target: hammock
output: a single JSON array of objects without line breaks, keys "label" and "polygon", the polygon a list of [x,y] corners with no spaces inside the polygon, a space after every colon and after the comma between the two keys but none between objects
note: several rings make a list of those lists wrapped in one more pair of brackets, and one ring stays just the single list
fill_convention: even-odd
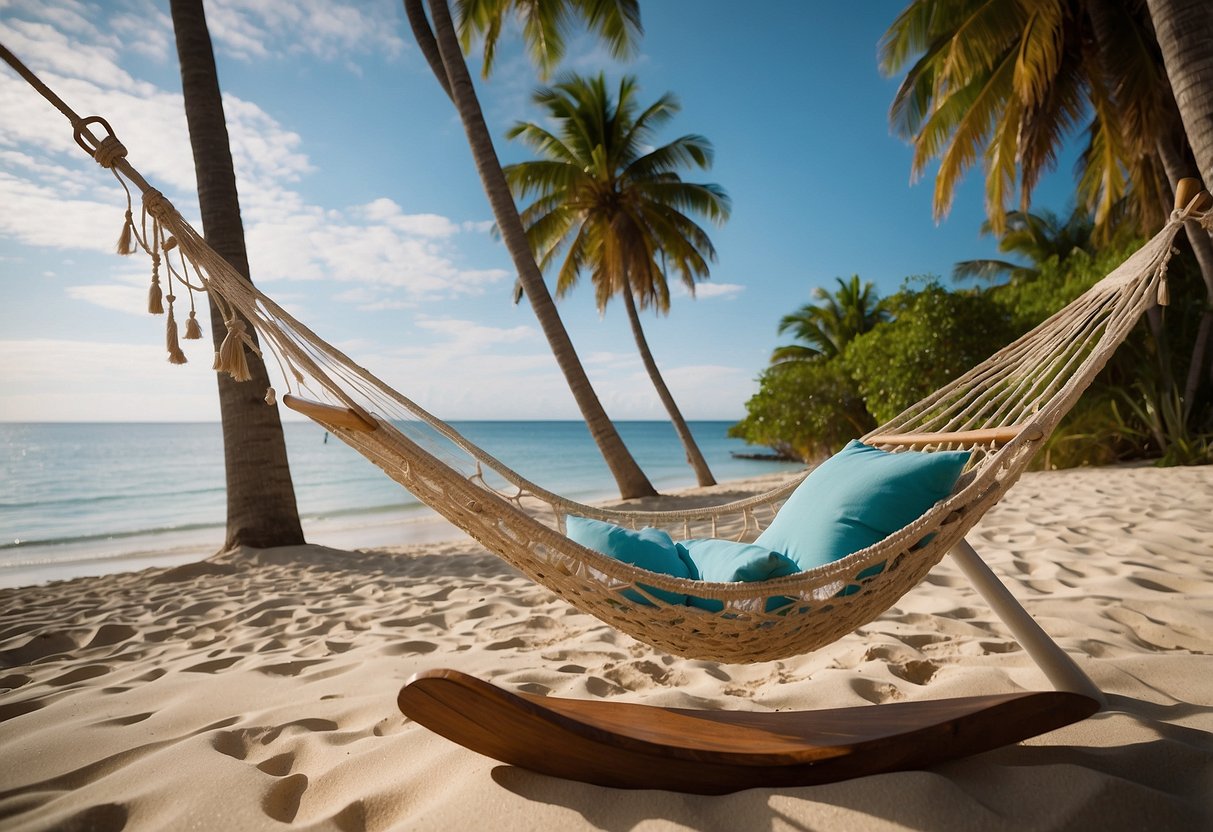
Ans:
[{"label": "hammock", "polygon": [[[737,540],[752,540],[799,482],[791,482],[768,493],[714,507],[652,512],[583,505],[546,490],[523,477],[350,359],[241,277],[126,160],[126,151],[103,118],[80,118],[1,46],[5,59],[71,120],[76,142],[116,177],[130,196],[130,185],[142,193],[141,204],[129,206],[122,241],[127,250],[143,250],[152,260],[151,309],[156,312],[167,303],[169,361],[184,362],[177,340],[174,285],[211,294],[229,330],[216,358],[216,369],[246,381],[245,349],[258,350],[245,328],[248,321],[281,369],[288,389],[282,402],[314,419],[373,462],[427,505],[515,567],[577,607],[641,641],[677,655],[729,662],[755,662],[796,656],[829,643],[880,616],[948,553],[974,555],[962,538],[1015,481],[1147,308],[1166,301],[1166,273],[1175,235],[1187,220],[1213,221],[1198,183],[1160,232],[1107,277],[1029,333],[861,439],[881,449],[968,449],[973,455],[955,491],[916,520],[876,544],[819,568],[757,583],[708,583],[653,573],[575,544],[562,534],[565,515],[573,514],[635,528],[651,526],[685,537],[718,537],[728,528]],[[720,601],[718,612],[666,602],[666,593]],[[1080,671],[1062,685],[1099,694]],[[775,596],[793,601],[768,611],[766,600]],[[985,567],[973,555],[965,567],[970,574]],[[1053,658],[1065,663],[1065,654],[1050,642]],[[186,337],[198,334],[191,310]],[[446,444],[441,451],[430,446],[425,434]],[[106,130],[98,140],[90,124]]]}]

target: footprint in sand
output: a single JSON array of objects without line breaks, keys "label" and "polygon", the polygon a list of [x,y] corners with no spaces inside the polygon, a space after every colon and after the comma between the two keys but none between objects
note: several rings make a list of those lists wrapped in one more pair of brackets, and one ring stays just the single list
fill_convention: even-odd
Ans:
[{"label": "footprint in sand", "polygon": [[205,662],[185,668],[182,672],[214,673],[227,668],[240,661],[241,656],[232,656]]},{"label": "footprint in sand", "polygon": [[926,685],[939,669],[938,665],[930,661],[924,660],[913,660],[900,664],[889,664],[889,671],[895,676],[905,681],[918,685]]},{"label": "footprint in sand", "polygon": [[117,832],[125,828],[127,824],[129,813],[126,807],[116,803],[108,803],[91,806],[68,817],[63,818],[54,824],[54,828],[64,830],[90,830],[90,832]]},{"label": "footprint in sand", "polygon": [[874,704],[879,704],[906,699],[905,695],[894,685],[869,679],[852,679],[849,684],[852,690],[866,700]]},{"label": "footprint in sand", "polygon": [[0,651],[0,660],[11,665],[21,665],[32,664],[42,659],[75,651],[80,645],[80,640],[67,633],[52,632],[35,635],[19,647],[10,650]]},{"label": "footprint in sand", "polygon": [[338,724],[330,720],[316,718],[298,720],[278,726],[259,726],[230,730],[217,730],[211,738],[211,746],[220,753],[238,760],[247,760],[258,748],[267,748],[276,742],[285,734],[293,734],[315,732],[329,732],[337,730]]},{"label": "footprint in sand", "polygon": [[276,755],[256,764],[256,768],[267,774],[278,777],[283,777],[291,773],[296,759],[296,755],[288,752]]},{"label": "footprint in sand", "polygon": [[138,631],[129,625],[111,624],[105,624],[100,627],[92,639],[86,646],[86,648],[109,646],[128,640],[138,635]]},{"label": "footprint in sand", "polygon": [[533,682],[528,682],[515,686],[518,691],[532,694],[545,696],[551,693],[552,689],[548,686]]},{"label": "footprint in sand", "polygon": [[93,664],[77,668],[47,681],[46,684],[53,686],[63,686],[95,678],[109,673],[111,669],[107,665]]},{"label": "footprint in sand", "polygon": [[593,696],[605,698],[622,694],[628,692],[625,688],[618,686],[607,680],[596,676],[586,676],[584,679],[584,687],[587,693]]},{"label": "footprint in sand", "polygon": [[407,641],[409,642],[395,643],[388,644],[380,648],[378,652],[387,656],[415,655],[426,654],[433,652],[438,649],[438,645],[432,642],[424,641]]},{"label": "footprint in sand", "polygon": [[273,785],[266,793],[262,802],[262,808],[266,815],[272,819],[282,823],[292,823],[297,815],[302,798],[309,784],[307,776],[301,773],[296,773],[283,778]]},{"label": "footprint in sand", "polygon": [[1016,641],[1003,641],[999,642],[993,641],[981,641],[977,644],[985,654],[1004,654],[1018,651],[1022,648]]},{"label": "footprint in sand", "polygon": [[92,723],[96,727],[123,727],[133,725],[146,720],[153,716],[156,712],[146,712],[121,717],[117,717]]},{"label": "footprint in sand", "polygon": [[271,675],[282,676],[297,676],[309,667],[319,664],[323,664],[325,660],[299,660],[297,661],[256,667],[255,669],[259,672]]},{"label": "footprint in sand", "polygon": [[37,699],[0,704],[0,722],[4,722],[34,711],[44,707],[45,703]]},{"label": "footprint in sand", "polygon": [[9,691],[14,690],[27,684],[33,679],[25,674],[11,674],[0,679],[0,692]]}]

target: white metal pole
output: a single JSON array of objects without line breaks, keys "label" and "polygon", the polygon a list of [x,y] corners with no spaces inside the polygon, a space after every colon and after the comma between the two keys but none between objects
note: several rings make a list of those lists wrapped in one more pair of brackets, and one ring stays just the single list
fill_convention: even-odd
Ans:
[{"label": "white metal pole", "polygon": [[1056,689],[1078,693],[1091,697],[1106,707],[1106,697],[1090,678],[1037,623],[993,572],[967,540],[963,539],[949,552],[962,571]]}]

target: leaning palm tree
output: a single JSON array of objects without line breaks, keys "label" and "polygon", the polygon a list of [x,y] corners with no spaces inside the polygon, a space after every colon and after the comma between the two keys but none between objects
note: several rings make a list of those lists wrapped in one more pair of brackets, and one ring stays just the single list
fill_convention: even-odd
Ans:
[{"label": "leaning palm tree", "polygon": [[579,17],[604,38],[615,55],[626,54],[640,29],[637,0],[459,0],[460,20],[457,28],[446,0],[428,0],[429,16],[425,0],[403,0],[409,23],[420,48],[438,82],[454,104],[464,126],[478,172],[496,220],[496,226],[509,253],[521,284],[585,421],[624,498],[647,496],[657,493],[620,438],[602,406],[575,351],[534,258],[489,133],[460,44],[460,31],[469,45],[477,34],[483,35],[488,69],[499,33],[511,12],[522,18],[522,31],[544,70],[562,52],[563,36],[573,17]]},{"label": "leaning palm tree", "polygon": [[655,362],[640,321],[639,310],[649,307],[667,314],[671,295],[665,275],[672,270],[693,296],[697,280],[707,279],[715,251],[706,233],[687,213],[701,214],[718,224],[727,220],[730,200],[719,185],[684,182],[676,171],[683,166],[711,167],[712,145],[700,135],[686,135],[650,150],[654,132],[680,110],[676,100],[668,93],[640,111],[635,77],[623,76],[613,99],[603,75],[587,78],[572,74],[551,88],[538,89],[533,100],[545,111],[552,128],[529,122],[518,122],[506,135],[523,140],[544,158],[505,167],[506,178],[518,199],[534,196],[534,202],[521,213],[528,239],[542,269],[556,268],[556,295],[561,297],[574,287],[583,272],[590,274],[600,314],[614,296],[622,299],[644,366],[683,444],[700,486],[716,483]]},{"label": "leaning palm tree", "polygon": [[1148,0],[1149,14],[1162,49],[1164,65],[1176,100],[1184,128],[1201,176],[1207,185],[1213,182],[1213,86],[1208,82],[1213,70],[1213,7],[1205,0]]},{"label": "leaning palm tree", "polygon": [[870,281],[861,284],[859,275],[853,275],[848,281],[836,277],[839,289],[832,294],[822,287],[816,287],[812,293],[816,302],[805,305],[781,319],[778,328],[779,334],[790,333],[801,343],[779,346],[773,351],[770,361],[774,366],[790,362],[833,358],[839,356],[850,341],[889,318]]},{"label": "leaning palm tree", "polygon": [[[999,252],[1016,255],[1027,260],[1027,264],[997,259],[968,260],[955,263],[953,278],[957,280],[976,279],[986,281],[994,281],[1007,276],[1012,283],[1035,279],[1040,273],[1040,266],[1054,257],[1064,259],[1077,250],[1092,252],[1093,221],[1084,209],[1075,209],[1067,220],[1063,220],[1050,210],[1043,211],[1038,214],[1016,211],[1008,212],[1005,230],[998,241]],[[992,224],[987,220],[982,227],[983,234],[993,233]]]},{"label": "leaning palm tree", "polygon": [[[251,351],[246,355],[251,381],[238,382],[225,373],[217,373],[225,459],[227,510],[226,550],[243,545],[260,548],[298,544],[304,542],[277,405],[268,406],[262,398],[270,384],[265,366],[259,355]],[[248,281],[249,269],[231,154],[211,41],[201,0],[171,0],[170,6],[180,65],[186,116],[195,163],[201,217],[207,243],[218,252]],[[223,317],[211,298],[209,312],[216,351],[228,332]],[[256,336],[250,325],[246,332],[255,342]]]}]

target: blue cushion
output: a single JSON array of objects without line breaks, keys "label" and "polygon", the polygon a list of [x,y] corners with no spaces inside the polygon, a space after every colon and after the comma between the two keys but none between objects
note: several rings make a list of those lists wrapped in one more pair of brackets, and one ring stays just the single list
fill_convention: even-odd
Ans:
[{"label": "blue cushion", "polygon": [[[570,515],[566,518],[566,533],[571,540],[585,547],[644,569],[681,578],[691,578],[689,567],[669,534],[661,530],[649,528],[634,530],[601,521]],[[643,586],[646,591],[670,604],[685,605],[688,598],[683,594]],[[623,594],[633,601],[652,606],[651,601],[635,590],[628,590]]]},{"label": "blue cushion", "polygon": [[905,452],[891,453],[855,441],[812,471],[781,508],[771,525],[756,539],[755,544],[786,554],[804,571],[829,563],[876,543],[918,518],[952,491],[970,455],[967,451]]},{"label": "blue cushion", "polygon": [[[789,575],[801,570],[794,562],[783,554],[758,545],[709,538],[687,540],[679,545],[688,566],[692,579],[714,582],[755,582]],[[717,612],[723,609],[723,602],[689,596],[689,605]],[[769,611],[790,603],[790,599],[783,597],[767,598],[766,606]]]}]

